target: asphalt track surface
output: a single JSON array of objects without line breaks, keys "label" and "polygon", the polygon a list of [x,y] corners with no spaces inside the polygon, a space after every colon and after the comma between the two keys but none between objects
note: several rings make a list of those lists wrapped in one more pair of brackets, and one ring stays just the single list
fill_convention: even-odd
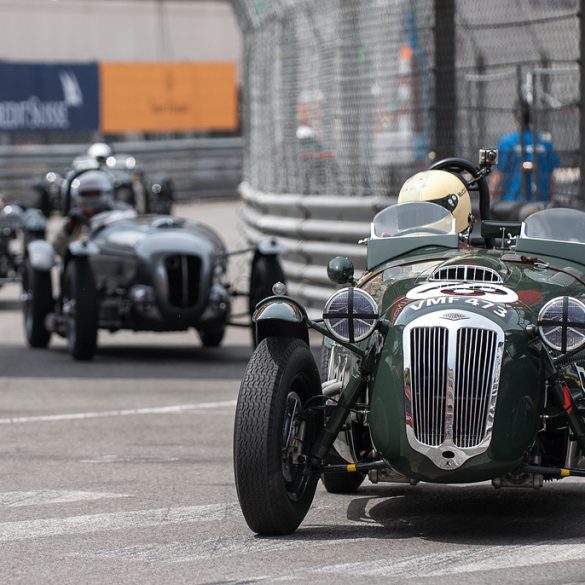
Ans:
[{"label": "asphalt track surface", "polygon": [[[91,363],[73,363],[61,339],[54,340],[48,350],[30,350],[24,344],[17,287],[6,286],[0,292],[0,584],[180,584],[277,582],[431,584],[529,583],[533,585],[585,583],[585,481],[569,480],[546,486],[542,491],[495,490],[488,484],[468,486],[365,484],[355,496],[329,496],[320,484],[313,507],[297,533],[285,538],[259,538],[250,532],[241,515],[235,491],[232,464],[233,419],[240,378],[251,352],[247,330],[231,330],[221,349],[202,349],[195,334],[100,334],[100,350]],[[238,245],[237,206],[234,202],[186,205],[177,212],[217,225],[231,245]],[[236,262],[232,271],[235,279],[245,263]]]}]

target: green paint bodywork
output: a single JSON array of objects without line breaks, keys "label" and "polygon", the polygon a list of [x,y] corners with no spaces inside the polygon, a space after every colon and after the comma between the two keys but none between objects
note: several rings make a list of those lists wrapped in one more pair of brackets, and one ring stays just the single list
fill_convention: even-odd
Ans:
[{"label": "green paint bodywork", "polygon": [[[565,295],[585,299],[585,267],[575,261],[539,255],[540,263],[509,251],[477,249],[426,248],[416,250],[405,256],[380,264],[361,278],[357,285],[371,294],[378,304],[381,316],[391,322],[368,388],[370,407],[366,418],[374,448],[393,468],[410,478],[423,481],[453,483],[482,481],[499,477],[515,469],[532,446],[542,425],[545,391],[545,378],[542,355],[544,350],[534,333],[538,312],[549,299]],[[447,307],[461,309],[489,318],[503,330],[505,339],[491,441],[486,451],[470,458],[457,469],[447,470],[438,467],[425,455],[413,449],[408,440],[406,423],[403,337],[404,327],[414,319],[443,310]],[[406,297],[412,289],[427,282],[435,268],[456,265],[482,266],[497,271],[504,281],[500,286],[517,293],[518,297],[515,301],[485,308],[472,297],[443,295],[425,304]],[[337,376],[346,385],[358,358],[346,349],[334,346],[334,360]],[[362,348],[375,341],[371,339],[359,344]]]},{"label": "green paint bodywork", "polygon": [[264,320],[278,320],[296,323],[303,323],[306,319],[306,313],[303,307],[299,303],[288,297],[274,296],[263,300],[257,305],[256,310],[253,316],[253,320],[257,323]]},{"label": "green paint bodywork", "polygon": [[253,324],[255,327],[255,340],[257,344],[263,339],[270,336],[291,337],[297,337],[304,340],[309,344],[307,323],[308,318],[305,310],[303,306],[292,298],[285,296],[273,296],[265,299],[258,303],[255,311],[252,317]]},{"label": "green paint bodywork", "polygon": [[518,465],[540,426],[539,416],[544,395],[544,382],[540,358],[536,352],[529,347],[526,333],[520,329],[508,330],[506,341],[491,444],[487,452],[470,459],[456,470],[444,470],[435,466],[430,459],[410,447],[406,434],[405,417],[402,336],[404,325],[395,325],[387,337],[377,368],[373,384],[369,421],[371,435],[375,448],[396,469],[408,477],[424,481],[456,483],[482,481],[502,475]]}]

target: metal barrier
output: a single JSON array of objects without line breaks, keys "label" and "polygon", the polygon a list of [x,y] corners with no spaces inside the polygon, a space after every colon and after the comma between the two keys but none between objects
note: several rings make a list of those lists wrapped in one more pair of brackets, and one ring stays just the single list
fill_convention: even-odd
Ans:
[{"label": "metal barrier", "polygon": [[357,243],[370,235],[370,222],[377,212],[396,202],[396,198],[372,197],[346,198],[330,195],[308,196],[289,194],[272,194],[256,191],[244,182],[240,186],[240,194],[245,204],[242,212],[243,230],[246,238],[252,243],[271,236],[277,237],[287,250],[283,258],[283,267],[287,277],[289,294],[302,301],[312,313],[321,311],[324,303],[335,287],[327,277],[327,265],[330,259],[338,255],[348,256],[354,263],[358,275],[366,267],[366,247]]},{"label": "metal barrier", "polygon": [[[115,152],[132,154],[150,177],[163,174],[171,178],[174,184],[176,200],[182,200],[212,197],[237,197],[238,186],[242,179],[242,139],[237,138],[221,138],[124,142],[112,144]],[[49,145],[34,145],[0,146],[0,191],[10,200],[19,200],[30,204],[34,202],[33,184],[49,171],[64,173],[70,166],[73,159],[88,147],[80,144],[54,144]]]}]

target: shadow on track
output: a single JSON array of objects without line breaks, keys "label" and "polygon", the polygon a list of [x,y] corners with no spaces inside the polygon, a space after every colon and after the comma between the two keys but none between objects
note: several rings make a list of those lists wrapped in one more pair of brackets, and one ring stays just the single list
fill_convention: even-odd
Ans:
[{"label": "shadow on track", "polygon": [[[489,483],[472,486],[419,485],[415,487],[407,486],[371,486],[358,493],[358,497],[351,500],[347,508],[347,518],[361,524],[365,536],[383,538],[418,538],[455,544],[492,546],[533,544],[545,541],[552,544],[574,539],[585,540],[585,525],[582,520],[585,515],[585,479],[583,483],[568,483],[556,482],[546,483],[542,490],[534,491],[521,489],[495,490]],[[335,537],[335,531],[328,527],[328,538]],[[346,526],[339,526],[340,533],[344,533]],[[365,497],[359,497],[362,492]]]},{"label": "shadow on track", "polygon": [[245,345],[232,345],[212,349],[194,345],[174,345],[164,344],[161,340],[161,345],[106,345],[99,347],[98,352],[94,359],[88,362],[75,362],[63,344],[58,346],[42,350],[15,345],[0,345],[0,370],[5,377],[73,378],[101,379],[122,378],[181,379],[190,378],[229,379],[240,379],[252,352],[251,346]]},{"label": "shadow on track", "polygon": [[20,300],[16,299],[0,299],[0,313],[8,311],[22,311],[22,306]]},{"label": "shadow on track", "polygon": [[340,508],[346,507],[347,519],[356,523],[352,525],[313,524],[305,523],[285,539],[316,541],[368,539],[403,539],[414,538],[457,545],[498,546],[519,546],[543,543],[563,545],[568,542],[585,542],[585,523],[581,520],[585,515],[585,480],[581,483],[547,483],[540,492],[520,489],[496,490],[488,484],[456,486],[421,484],[417,486],[365,486],[348,502],[348,496],[330,496],[330,504],[338,498]]}]

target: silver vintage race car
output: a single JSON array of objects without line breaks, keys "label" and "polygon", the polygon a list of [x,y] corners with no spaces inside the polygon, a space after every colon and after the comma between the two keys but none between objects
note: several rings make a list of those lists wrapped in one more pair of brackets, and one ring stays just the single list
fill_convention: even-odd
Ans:
[{"label": "silver vintage race car", "polygon": [[[69,211],[64,233],[59,234],[65,245],[39,240],[31,242],[26,249],[23,273],[24,324],[28,345],[37,348],[47,347],[53,333],[66,338],[73,358],[81,360],[91,359],[96,354],[98,330],[168,331],[197,330],[204,346],[220,346],[227,326],[237,324],[232,319],[231,298],[235,295],[249,294],[251,307],[270,294],[273,283],[284,278],[278,257],[281,248],[273,241],[262,242],[258,246],[229,253],[217,232],[203,223],[164,215],[137,215],[134,209],[120,207],[95,214],[89,218],[81,212],[90,205],[108,200],[113,188],[98,189],[105,179],[110,180],[108,172],[98,169],[80,171],[66,190]],[[253,253],[248,291],[238,293],[229,283],[227,277],[228,260],[233,254]],[[59,291],[53,293],[52,282],[58,282]],[[54,267],[58,267],[58,279],[51,276]]]}]

